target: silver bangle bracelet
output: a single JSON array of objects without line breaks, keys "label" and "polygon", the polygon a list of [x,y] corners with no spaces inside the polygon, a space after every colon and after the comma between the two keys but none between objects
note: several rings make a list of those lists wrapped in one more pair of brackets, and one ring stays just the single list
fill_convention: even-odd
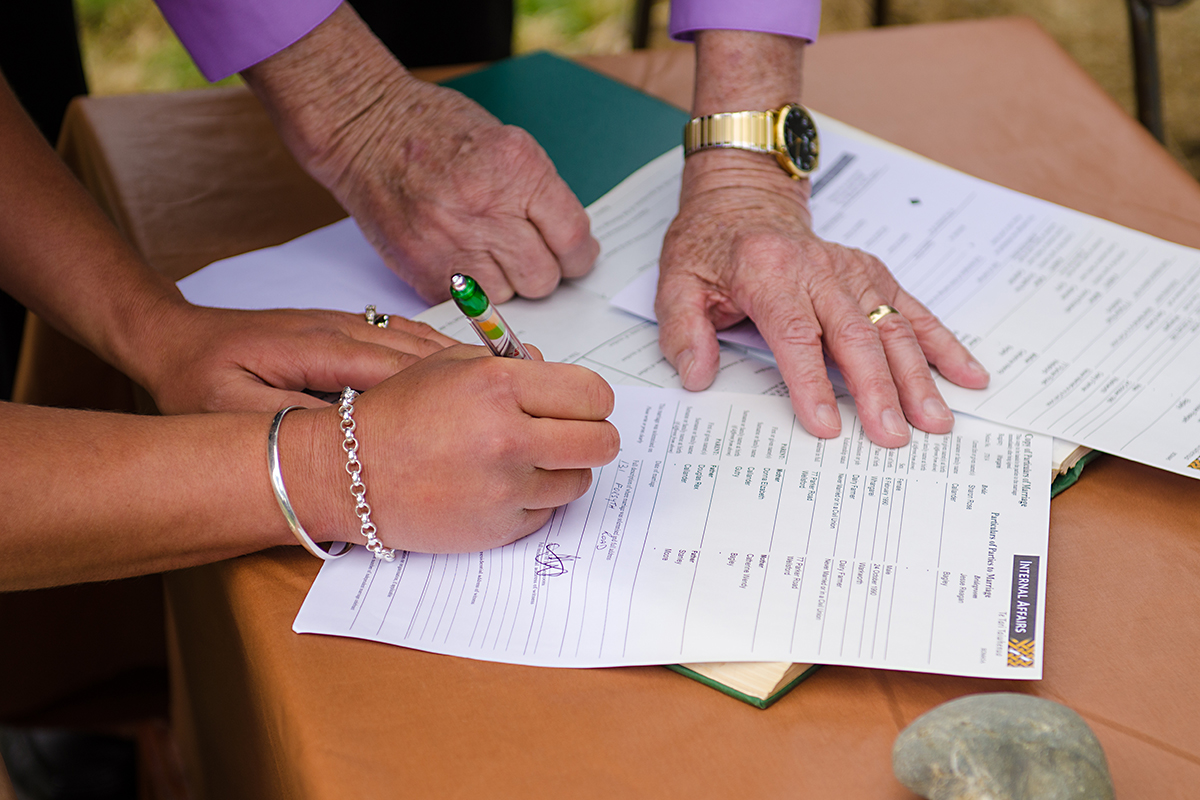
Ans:
[{"label": "silver bangle bracelet", "polygon": [[[300,523],[291,504],[284,485],[280,462],[278,439],[279,430],[284,416],[290,411],[301,408],[301,406],[289,406],[279,411],[273,419],[268,435],[268,462],[270,479],[276,500],[290,529],[302,546],[314,555],[324,560],[330,560],[346,555],[352,547],[346,542],[333,543],[328,551],[322,548],[309,536]],[[337,545],[341,545],[339,551],[332,548]]]}]

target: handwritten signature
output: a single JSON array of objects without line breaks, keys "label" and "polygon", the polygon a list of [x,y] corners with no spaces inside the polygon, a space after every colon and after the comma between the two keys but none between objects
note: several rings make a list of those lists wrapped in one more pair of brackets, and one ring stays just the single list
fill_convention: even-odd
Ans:
[{"label": "handwritten signature", "polygon": [[559,577],[568,573],[567,563],[576,560],[576,556],[568,554],[561,555],[557,552],[558,542],[550,542],[541,547],[535,557],[535,575],[539,577]]}]

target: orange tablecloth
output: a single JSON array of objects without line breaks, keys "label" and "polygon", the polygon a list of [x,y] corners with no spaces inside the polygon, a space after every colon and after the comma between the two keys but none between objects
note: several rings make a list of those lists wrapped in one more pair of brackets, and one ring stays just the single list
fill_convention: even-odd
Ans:
[{"label": "orange tablecloth", "polygon": [[[292,634],[289,627],[319,564],[298,550],[273,551],[166,576],[175,718],[193,779],[207,797],[435,797],[910,797],[890,775],[890,746],[897,731],[932,705],[967,692],[1026,691],[1067,704],[1087,718],[1106,749],[1120,798],[1186,797],[1200,784],[1200,590],[1200,483],[1110,457],[1088,466],[1080,483],[1052,503],[1045,637],[1045,679],[1034,684],[827,667],[767,712],[759,711],[661,668],[554,670],[475,662],[354,640]],[[994,20],[830,35],[808,50],[805,101],[816,109],[979,177],[1191,246],[1200,246],[1200,187],[1031,22]],[[89,99],[73,106],[62,151],[134,243],[156,267],[178,278],[218,257],[280,242],[341,215],[339,207],[295,167],[248,92],[236,89],[153,96]],[[583,59],[584,63],[686,108],[691,98],[691,51],[682,49]],[[35,341],[23,375],[30,398],[54,385]]]}]

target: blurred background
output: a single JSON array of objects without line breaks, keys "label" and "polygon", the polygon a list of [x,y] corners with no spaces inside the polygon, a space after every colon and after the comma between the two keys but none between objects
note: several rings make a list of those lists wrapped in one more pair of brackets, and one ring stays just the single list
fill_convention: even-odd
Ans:
[{"label": "blurred background", "polygon": [[[1034,18],[1128,113],[1135,114],[1128,15],[1125,0],[889,0],[887,24],[906,24],[1003,15],[1025,15]],[[151,0],[75,0],[88,82],[93,94],[157,91],[207,86]],[[1178,6],[1157,9],[1157,29],[1167,147],[1197,178],[1200,174],[1200,2],[1183,2]],[[516,53],[545,49],[564,54],[612,53],[630,49],[633,0],[518,0],[513,44]],[[870,27],[875,10],[870,0],[824,0],[821,30],[825,33]],[[665,34],[668,4],[662,0],[651,8],[650,47],[673,46]]]}]

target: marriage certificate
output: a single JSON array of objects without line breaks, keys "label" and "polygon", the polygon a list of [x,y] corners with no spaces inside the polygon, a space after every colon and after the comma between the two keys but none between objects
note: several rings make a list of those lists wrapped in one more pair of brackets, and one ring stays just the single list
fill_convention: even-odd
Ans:
[{"label": "marriage certificate", "polygon": [[623,437],[618,459],[598,470],[586,495],[561,509],[536,533],[493,551],[448,555],[400,553],[394,563],[377,562],[361,547],[323,567],[293,625],[296,632],[344,635],[478,659],[545,666],[584,667],[717,661],[796,661],[1021,679],[1040,679],[1049,497],[1049,438],[962,415],[950,435],[915,432],[909,446],[883,449],[867,440],[849,401],[842,402],[843,435],[824,441],[804,432],[784,397],[615,385],[617,404],[612,419]]}]

